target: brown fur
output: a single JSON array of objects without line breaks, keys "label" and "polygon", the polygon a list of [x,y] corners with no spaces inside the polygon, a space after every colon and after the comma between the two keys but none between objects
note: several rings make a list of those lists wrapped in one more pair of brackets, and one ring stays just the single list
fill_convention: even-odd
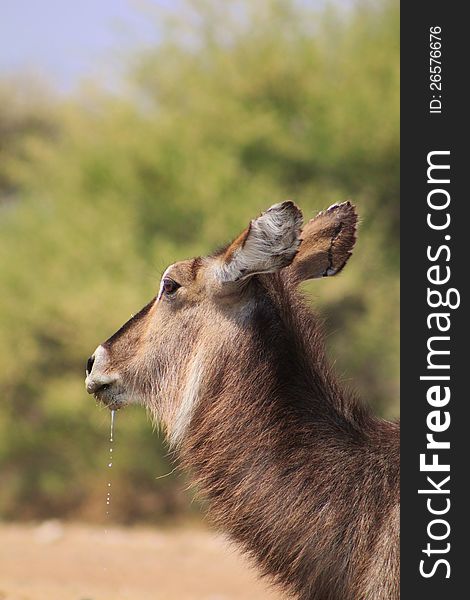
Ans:
[{"label": "brown fur", "polygon": [[[198,488],[209,501],[210,515],[221,529],[229,531],[234,539],[254,557],[264,573],[271,576],[299,598],[312,600],[367,599],[373,600],[398,598],[398,530],[396,520],[399,451],[397,426],[376,420],[352,397],[340,389],[331,376],[319,347],[320,337],[314,319],[297,298],[286,292],[281,278],[271,278],[263,284],[269,292],[269,299],[260,306],[257,322],[239,354],[234,358],[222,348],[217,360],[218,366],[203,401],[199,405],[183,445],[183,463],[191,470]],[[267,317],[272,311],[279,319],[274,321]]]},{"label": "brown fur", "polygon": [[[326,210],[304,227],[300,247],[294,239],[285,252],[291,265],[271,272],[263,247],[263,272],[243,279],[244,274],[231,273],[220,282],[218,270],[239,251],[250,234],[250,227],[223,253],[173,265],[166,275],[182,286],[170,297],[154,301],[104,344],[102,363],[94,368],[88,379],[116,373],[116,382],[97,393],[102,401],[115,407],[137,398],[164,423],[179,452],[183,465],[190,471],[197,489],[208,500],[210,518],[256,561],[261,572],[298,600],[395,600],[399,597],[398,516],[399,490],[399,426],[373,417],[362,403],[337,383],[326,362],[318,319],[310,312],[295,285],[302,280],[336,273],[344,266],[354,246],[356,215],[349,202]],[[291,231],[296,232],[297,218],[292,203],[274,206],[275,213],[292,220]],[[262,242],[271,235],[271,225],[259,236]],[[288,259],[275,254],[272,265]],[[271,236],[278,245],[277,229]]]}]

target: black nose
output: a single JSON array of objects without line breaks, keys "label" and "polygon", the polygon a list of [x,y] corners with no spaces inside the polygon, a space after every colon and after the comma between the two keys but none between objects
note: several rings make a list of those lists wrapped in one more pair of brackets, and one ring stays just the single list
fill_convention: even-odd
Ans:
[{"label": "black nose", "polygon": [[92,356],[88,358],[86,368],[86,374],[88,375],[91,373],[95,359],[93,354]]}]

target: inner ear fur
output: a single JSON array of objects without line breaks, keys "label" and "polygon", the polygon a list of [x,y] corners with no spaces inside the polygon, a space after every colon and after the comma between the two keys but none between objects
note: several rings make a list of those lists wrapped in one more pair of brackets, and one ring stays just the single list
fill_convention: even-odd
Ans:
[{"label": "inner ear fur", "polygon": [[334,204],[326,210],[321,212],[307,223],[302,230],[300,247],[291,265],[286,268],[289,278],[297,283],[305,280],[336,275],[342,270],[352,253],[356,238],[357,214],[353,205],[349,201],[339,204]]},{"label": "inner ear fur", "polygon": [[259,273],[268,273],[278,271],[291,263],[297,252],[300,242],[300,234],[303,220],[301,211],[291,200],[274,205],[257,218],[251,221],[249,226],[230,244],[221,257],[222,263],[220,273],[221,280],[227,282],[235,282]]}]

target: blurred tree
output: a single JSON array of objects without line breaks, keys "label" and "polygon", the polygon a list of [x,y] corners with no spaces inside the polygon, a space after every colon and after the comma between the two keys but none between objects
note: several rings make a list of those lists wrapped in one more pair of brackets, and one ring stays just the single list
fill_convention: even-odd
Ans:
[{"label": "blurred tree", "polygon": [[[399,30],[398,2],[390,0],[372,4],[363,2],[341,14],[331,7],[319,13],[293,0],[237,1],[228,5],[207,0],[184,2],[182,11],[158,17],[163,37],[158,47],[131,57],[126,91],[116,97],[88,89],[72,100],[31,103],[18,115],[17,91],[0,87],[0,129],[2,133],[0,187],[2,199],[14,191],[14,201],[0,203],[0,346],[2,402],[0,408],[0,515],[11,518],[34,518],[55,515],[96,519],[104,515],[108,414],[93,410],[83,388],[84,362],[94,348],[154,294],[161,270],[177,259],[207,252],[234,236],[254,215],[271,204],[291,196],[301,205],[307,218],[335,201],[351,198],[357,205],[362,221],[355,255],[339,278],[306,285],[314,306],[326,315],[330,353],[343,377],[385,416],[396,416],[398,411]],[[161,441],[154,435],[141,410],[130,409],[118,417],[114,517],[127,522],[179,514],[187,509],[176,475],[154,480],[171,469]]]},{"label": "blurred tree", "polygon": [[12,170],[12,159],[20,157],[23,143],[28,138],[39,136],[51,138],[56,134],[57,123],[53,115],[53,99],[39,82],[27,81],[22,78],[11,78],[0,82],[0,205],[14,201],[18,185]]}]

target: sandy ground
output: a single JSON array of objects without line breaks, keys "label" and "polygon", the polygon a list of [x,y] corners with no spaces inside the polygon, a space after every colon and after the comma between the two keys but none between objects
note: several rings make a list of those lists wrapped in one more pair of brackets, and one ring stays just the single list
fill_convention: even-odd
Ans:
[{"label": "sandy ground", "polygon": [[37,526],[0,524],[0,600],[280,600],[281,596],[268,589],[266,583],[257,580],[255,572],[224,539],[199,528],[164,531],[149,529],[101,528],[78,525],[65,525],[55,522],[48,522]]}]

